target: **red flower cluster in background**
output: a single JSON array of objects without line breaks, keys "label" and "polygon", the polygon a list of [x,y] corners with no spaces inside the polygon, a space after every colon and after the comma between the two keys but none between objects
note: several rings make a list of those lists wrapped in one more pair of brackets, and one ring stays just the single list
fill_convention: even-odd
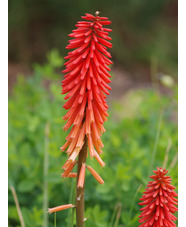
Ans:
[{"label": "red flower cluster in background", "polygon": [[178,200],[173,197],[177,197],[176,191],[172,190],[176,188],[170,184],[171,182],[171,177],[169,176],[164,176],[169,172],[166,170],[161,168],[157,168],[157,171],[152,171],[156,174],[152,176],[149,177],[153,179],[153,181],[149,182],[146,189],[145,190],[144,194],[140,200],[144,202],[142,202],[138,203],[141,205],[145,205],[145,207],[141,208],[142,214],[138,217],[140,218],[139,222],[142,223],[139,227],[151,227],[149,226],[156,227],[173,227],[177,225],[172,221],[178,220],[177,219],[173,214],[179,209],[174,205],[178,205],[177,202]]},{"label": "red flower cluster in background", "polygon": [[[66,152],[69,157],[64,166],[63,167],[64,171],[61,177],[68,177],[77,162],[76,159],[84,143],[86,136],[87,138],[90,157],[95,157],[102,167],[105,165],[100,156],[102,152],[103,144],[101,140],[102,133],[106,132],[103,125],[107,118],[108,114],[107,112],[108,106],[105,100],[107,95],[109,95],[110,86],[107,84],[111,82],[109,78],[111,77],[109,73],[110,69],[108,65],[112,64],[110,53],[107,51],[107,47],[111,48],[112,44],[107,40],[111,40],[108,34],[111,30],[102,26],[111,24],[107,17],[99,17],[97,12],[95,16],[87,13],[86,16],[81,16],[86,21],[79,21],[76,25],[77,29],[73,30],[73,33],[68,35],[74,39],[69,41],[70,44],[65,48],[70,49],[74,49],[64,58],[69,60],[65,64],[66,68],[62,73],[66,73],[65,78],[62,82],[62,94],[66,94],[65,100],[69,100],[62,106],[69,112],[62,118],[68,122],[64,125],[64,130],[68,130],[71,126],[70,132],[66,138],[66,143],[61,148],[61,150]],[[83,181],[78,185],[81,187]]]}]

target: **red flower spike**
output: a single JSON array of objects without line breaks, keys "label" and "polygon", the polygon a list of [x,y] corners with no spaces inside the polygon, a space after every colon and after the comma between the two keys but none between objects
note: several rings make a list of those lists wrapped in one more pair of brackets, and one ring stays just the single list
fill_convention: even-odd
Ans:
[{"label": "red flower spike", "polygon": [[171,227],[175,227],[176,225],[173,221],[177,220],[177,219],[173,214],[179,209],[174,205],[178,205],[177,202],[178,200],[174,197],[177,197],[176,191],[172,190],[176,188],[170,184],[171,182],[171,177],[169,176],[164,176],[169,172],[166,170],[158,167],[156,171],[152,171],[156,174],[152,176],[149,177],[153,179],[154,180],[149,182],[141,199],[139,200],[143,201],[138,204],[141,205],[145,205],[145,207],[141,208],[142,214],[138,217],[140,218],[139,222],[142,223],[139,227],[166,227],[164,226]]},{"label": "red flower spike", "polygon": [[[65,64],[66,68],[62,73],[66,73],[65,78],[62,82],[62,94],[66,94],[64,99],[67,100],[63,107],[68,111],[63,118],[63,120],[67,121],[63,129],[66,130],[70,129],[70,133],[66,138],[66,143],[61,148],[62,151],[66,151],[69,157],[63,168],[64,172],[61,177],[69,177],[76,163],[76,158],[78,157],[79,153],[83,146],[85,138],[87,136],[90,157],[94,157],[102,167],[105,165],[100,156],[101,150],[103,146],[101,139],[102,133],[105,132],[103,125],[106,120],[108,115],[107,111],[108,107],[105,100],[111,89],[108,83],[111,82],[109,73],[110,69],[108,65],[112,64],[111,56],[107,49],[113,47],[110,42],[111,38],[108,36],[111,29],[102,26],[111,24],[107,17],[100,17],[97,11],[94,16],[87,13],[80,18],[85,20],[77,22],[76,26],[77,28],[68,36],[72,38],[66,48],[69,49],[74,49],[64,58],[68,60]],[[80,178],[79,187],[82,187],[83,183]],[[84,177],[84,168],[82,171],[83,175],[82,180]]]}]

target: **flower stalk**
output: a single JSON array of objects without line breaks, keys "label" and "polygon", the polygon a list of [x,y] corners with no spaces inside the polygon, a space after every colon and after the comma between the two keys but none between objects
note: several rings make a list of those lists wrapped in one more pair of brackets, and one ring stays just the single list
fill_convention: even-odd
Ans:
[{"label": "flower stalk", "polygon": [[84,163],[86,162],[87,152],[87,140],[85,136],[85,142],[82,149],[81,150],[79,154],[78,164],[77,171],[77,183],[76,200],[76,226],[79,227],[84,227],[84,201],[85,189],[85,185],[84,183],[82,187],[78,187],[78,183],[81,169],[83,164]]}]

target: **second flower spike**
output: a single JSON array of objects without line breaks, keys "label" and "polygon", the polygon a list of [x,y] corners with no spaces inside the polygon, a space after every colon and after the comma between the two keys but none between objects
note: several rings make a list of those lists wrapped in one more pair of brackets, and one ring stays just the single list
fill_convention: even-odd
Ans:
[{"label": "second flower spike", "polygon": [[170,184],[171,182],[171,177],[169,176],[164,176],[169,172],[166,170],[158,167],[157,170],[154,170],[155,175],[150,176],[150,177],[153,181],[149,182],[146,189],[145,190],[144,194],[140,200],[143,201],[138,204],[143,206],[145,206],[144,207],[140,209],[142,213],[139,217],[140,227],[157,226],[164,227],[176,227],[176,224],[173,222],[177,220],[177,218],[172,214],[174,213],[179,209],[175,206],[178,206],[177,202],[178,200],[174,197],[177,197],[177,193],[174,191],[175,187]]}]

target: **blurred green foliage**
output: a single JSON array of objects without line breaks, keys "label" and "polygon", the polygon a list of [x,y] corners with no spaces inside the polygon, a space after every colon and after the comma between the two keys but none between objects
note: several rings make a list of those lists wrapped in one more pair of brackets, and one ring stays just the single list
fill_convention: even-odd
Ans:
[{"label": "blurred green foliage", "polygon": [[[46,53],[52,48],[55,47],[62,51],[64,51],[68,39],[68,35],[74,28],[77,21],[81,19],[80,17],[86,13],[90,13],[94,14],[95,11],[100,10],[102,16],[107,16],[112,22],[110,27],[114,30],[111,34],[113,46],[111,52],[116,62],[123,66],[124,68],[133,72],[135,68],[139,68],[148,67],[152,55],[158,60],[161,70],[165,73],[170,73],[177,76],[177,0],[153,0],[155,1],[141,0],[91,0],[87,1],[83,0],[18,0],[9,0],[9,60],[27,64],[34,61],[44,62]],[[62,55],[66,55],[65,51]]]},{"label": "blurred green foliage", "polygon": [[[103,178],[106,184],[100,186],[91,175],[87,172],[85,185],[86,189],[85,199],[86,215],[87,219],[86,224],[87,227],[120,227],[129,226],[134,227],[138,226],[139,207],[138,202],[153,170],[158,166],[163,166],[169,140],[173,141],[168,156],[168,160],[166,165],[172,178],[172,184],[177,187],[177,163],[176,159],[178,142],[177,133],[177,87],[175,84],[166,95],[153,88],[145,89],[132,90],[125,95],[121,100],[116,102],[110,99],[109,110],[110,115],[109,119],[105,124],[106,132],[103,136],[104,149],[103,158],[106,165],[103,170],[95,160],[88,160]],[[34,64],[34,71],[32,76],[26,78],[22,75],[18,76],[18,81],[9,97],[9,185],[14,186],[17,193],[24,220],[27,227],[35,227],[43,226],[43,215],[46,210],[43,210],[43,200],[45,199],[43,193],[44,181],[48,183],[48,191],[49,207],[70,203],[73,196],[70,193],[74,187],[75,179],[60,179],[61,167],[67,159],[66,154],[60,152],[60,148],[64,143],[67,133],[63,132],[62,128],[64,124],[62,117],[65,113],[63,108],[64,100],[61,94],[61,78],[55,71],[55,67],[59,67],[64,63],[57,50],[53,50],[50,54],[47,55],[48,62],[42,65]],[[11,191],[9,189],[9,226],[14,227],[20,226],[19,219]],[[67,226],[71,217],[71,211],[65,211],[57,213],[57,226]],[[45,144],[46,139],[49,144],[49,169],[46,177],[43,176]],[[49,226],[53,226],[54,216],[52,213],[49,217]],[[49,136],[46,138],[45,127],[49,123]],[[160,129],[156,149],[155,144],[155,140],[157,136],[158,124]],[[155,155],[152,161],[152,152],[155,148]],[[152,162],[152,169],[149,168]]]}]

